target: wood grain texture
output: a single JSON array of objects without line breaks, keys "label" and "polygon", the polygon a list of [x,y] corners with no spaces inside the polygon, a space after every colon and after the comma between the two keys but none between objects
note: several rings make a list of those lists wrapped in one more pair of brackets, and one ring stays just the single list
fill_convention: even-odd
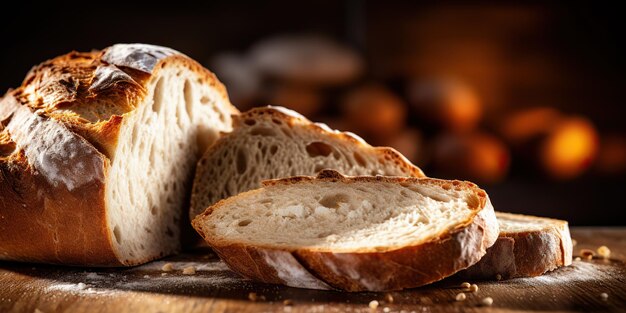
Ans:
[{"label": "wood grain texture", "polygon": [[[467,300],[460,302],[454,301],[455,295],[461,292],[459,279],[454,277],[429,286],[400,292],[392,292],[393,303],[386,301],[387,293],[350,293],[310,290],[260,284],[242,279],[230,271],[211,252],[202,249],[130,269],[87,269],[5,262],[0,264],[0,312],[77,312],[344,312],[374,312],[367,306],[371,300],[380,301],[377,312],[384,312],[384,308],[389,308],[389,312],[499,312],[551,311],[558,312],[626,311],[626,228],[572,228],[572,236],[578,243],[574,248],[575,257],[582,248],[595,250],[601,245],[607,245],[612,252],[609,260],[600,259],[577,261],[570,267],[560,269],[540,277],[490,282],[476,282],[480,289],[475,293],[467,293]],[[170,261],[176,269],[163,277],[162,266]],[[194,265],[198,272],[194,275],[182,275],[182,269]],[[480,306],[480,300],[485,297],[493,297],[493,305],[489,307]],[[256,301],[249,301],[250,292],[255,292],[260,299]],[[294,304],[288,307],[282,303],[288,298]],[[601,292],[609,295],[608,300],[601,300]]]}]

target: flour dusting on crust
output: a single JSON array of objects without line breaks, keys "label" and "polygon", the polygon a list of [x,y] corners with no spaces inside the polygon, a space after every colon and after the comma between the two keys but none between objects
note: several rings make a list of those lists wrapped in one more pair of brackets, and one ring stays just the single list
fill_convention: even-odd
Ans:
[{"label": "flour dusting on crust", "polygon": [[89,143],[81,137],[73,133],[60,124],[53,120],[44,118],[30,111],[28,107],[19,105],[12,96],[7,96],[4,105],[12,105],[17,106],[7,127],[20,148],[24,150],[30,164],[53,186],[63,185],[70,191],[95,181],[104,182],[104,170],[105,164],[101,154]]},{"label": "flour dusting on crust", "polygon": [[283,251],[270,251],[260,250],[260,254],[264,256],[264,261],[270,266],[275,269],[279,278],[284,281],[285,284],[289,286],[301,287],[313,289],[331,289],[328,285],[316,278],[303,267],[289,252]]},{"label": "flour dusting on crust", "polygon": [[178,54],[183,55],[174,49],[154,45],[142,44],[116,44],[106,49],[102,57],[102,61],[112,64],[135,69],[150,74],[159,60],[172,55]]}]

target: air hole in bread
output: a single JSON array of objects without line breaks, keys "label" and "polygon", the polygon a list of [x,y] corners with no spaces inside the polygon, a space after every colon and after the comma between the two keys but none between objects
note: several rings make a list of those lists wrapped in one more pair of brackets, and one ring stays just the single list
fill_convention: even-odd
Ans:
[{"label": "air hole in bread", "polygon": [[145,232],[148,233],[152,233],[152,230],[149,228],[148,227],[144,227]]},{"label": "air hole in bread", "polygon": [[236,162],[237,172],[240,174],[242,174],[246,171],[247,167],[247,157],[246,152],[242,149],[238,149],[237,154]]},{"label": "air hole in bread", "polygon": [[340,153],[338,151],[334,150],[333,153],[333,157],[337,160],[341,159],[340,158]]},{"label": "air hole in bread", "polygon": [[275,155],[277,153],[278,147],[276,145],[272,145],[270,148],[270,153],[271,155]]},{"label": "air hole in bread", "polygon": [[244,123],[249,126],[252,126],[256,124],[256,121],[252,119],[248,119],[244,120]]},{"label": "air hole in bread", "polygon": [[[314,173],[318,173],[323,170],[326,169],[326,165],[325,167],[324,164],[316,164],[314,168]],[[293,177],[293,174],[292,175]]]},{"label": "air hole in bread", "polygon": [[149,160],[152,167],[153,167],[157,164],[155,164],[156,160],[156,153],[157,153],[155,148],[152,144],[150,148],[150,153]]},{"label": "air hole in bread", "polygon": [[194,93],[193,92],[193,88],[191,82],[188,80],[186,80],[184,86],[184,92],[185,106],[186,112],[190,120],[193,120],[193,105],[194,101],[193,97]]},{"label": "air hole in bread", "polygon": [[275,131],[272,129],[271,128],[258,126],[258,127],[253,128],[250,132],[250,135],[256,136],[254,135],[262,136],[271,137],[276,135]]},{"label": "air hole in bread", "polygon": [[113,233],[117,243],[119,244],[123,243],[122,242],[121,232],[119,226],[116,225],[113,230]]},{"label": "air hole in bread", "polygon": [[168,227],[167,225],[166,229],[165,234],[170,237],[174,237],[174,233],[169,225]]},{"label": "air hole in bread", "polygon": [[151,206],[150,211],[152,215],[156,215],[157,214],[157,210],[156,206]]},{"label": "air hole in bread", "polygon": [[280,120],[276,119],[272,119],[272,122],[278,125],[282,125],[282,122]]},{"label": "air hole in bread", "polygon": [[366,167],[367,165],[367,163],[361,154],[355,151],[353,154],[355,161],[362,167]]},{"label": "air hole in bread", "polygon": [[206,105],[210,103],[210,98],[206,96],[202,96],[200,100],[200,103],[204,105]]},{"label": "air hole in bread", "polygon": [[154,99],[151,107],[153,112],[160,112],[161,109],[163,104],[164,93],[165,91],[163,86],[164,82],[163,78],[159,78],[159,79],[156,84],[156,86],[154,90]]},{"label": "air hole in bread", "polygon": [[306,150],[310,157],[324,156],[326,157],[330,155],[333,151],[333,148],[329,145],[325,143],[320,141],[310,143],[306,146]]},{"label": "air hole in bread", "polygon": [[349,195],[338,193],[340,194],[328,195],[323,197],[319,202],[324,207],[337,209],[340,205],[338,204],[343,203],[348,203],[350,199]]},{"label": "air hole in bread", "polygon": [[248,219],[244,219],[246,220],[239,221],[238,226],[243,227],[248,226],[251,222],[252,224],[252,220]]}]

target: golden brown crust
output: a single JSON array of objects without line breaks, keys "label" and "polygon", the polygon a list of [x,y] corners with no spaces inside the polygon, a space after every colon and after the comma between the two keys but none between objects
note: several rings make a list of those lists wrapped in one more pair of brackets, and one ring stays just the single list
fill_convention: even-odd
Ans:
[{"label": "golden brown crust", "polygon": [[497,212],[497,218],[527,219],[530,223],[534,220],[542,220],[548,223],[543,228],[525,231],[502,231],[494,245],[487,250],[487,254],[475,265],[460,273],[461,276],[473,279],[496,279],[497,274],[503,279],[522,277],[534,277],[563,266],[571,265],[572,259],[572,244],[567,221],[523,215]]},{"label": "golden brown crust", "polygon": [[[169,63],[181,65],[196,73],[201,81],[216,88],[227,99],[225,88],[214,75],[194,61],[170,49],[144,45],[115,45],[104,50],[85,53],[73,52],[42,63],[31,70],[20,87],[7,93],[0,101],[0,118],[2,125],[0,168],[0,259],[74,265],[109,266],[136,265],[157,257],[128,260],[120,259],[108,228],[105,190],[110,161],[114,156],[120,128],[124,118],[133,111],[146,95],[146,86],[162,67]],[[141,68],[105,61],[107,53],[117,55],[115,61],[124,59],[149,60]],[[151,52],[155,49],[165,49],[173,53],[154,56]],[[45,138],[51,129],[58,137]],[[30,128],[20,125],[25,121],[31,123]],[[233,106],[230,111],[237,112]],[[87,163],[87,168],[81,169]]]},{"label": "golden brown crust", "polygon": [[299,279],[287,279],[280,275],[285,265],[268,259],[268,255],[274,255],[278,253],[289,253],[299,262],[298,266],[289,265],[290,272],[309,273],[325,284],[334,288],[349,291],[372,291],[397,290],[416,287],[440,280],[474,264],[485,254],[485,250],[495,242],[498,232],[498,227],[492,207],[485,192],[471,182],[448,181],[426,178],[416,178],[369,176],[346,177],[333,170],[323,170],[315,177],[304,176],[266,181],[263,186],[287,185],[328,181],[345,183],[366,182],[383,182],[403,184],[414,183],[433,184],[447,189],[464,190],[469,189],[476,196],[475,200],[468,200],[474,214],[456,228],[447,230],[437,235],[429,242],[385,249],[363,249],[358,251],[344,252],[312,247],[292,247],[278,248],[267,245],[249,245],[215,238],[208,229],[204,229],[204,220],[213,212],[247,194],[260,192],[260,189],[249,191],[234,197],[219,201],[193,220],[192,224],[198,232],[232,269],[246,277],[269,283],[279,283],[295,287],[314,288],[310,283],[303,284]]}]

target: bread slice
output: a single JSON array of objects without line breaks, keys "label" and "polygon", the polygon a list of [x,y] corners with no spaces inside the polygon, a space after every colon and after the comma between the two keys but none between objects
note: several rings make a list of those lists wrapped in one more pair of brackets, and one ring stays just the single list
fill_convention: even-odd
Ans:
[{"label": "bread slice", "polygon": [[188,198],[196,162],[200,153],[217,138],[219,132],[231,130],[231,114],[237,112],[228,100],[225,89],[213,74],[191,59],[169,48],[139,44],[118,44],[101,51],[83,53],[73,52],[45,62],[33,68],[20,87],[6,94],[0,102],[0,232],[0,259],[91,266],[111,266],[136,265],[177,251],[180,246],[181,226],[186,225]]},{"label": "bread slice", "polygon": [[530,277],[537,276],[562,266],[569,266],[572,262],[572,253],[573,247],[567,221],[525,215],[497,212],[496,215],[500,229],[499,238],[493,246],[487,250],[487,254],[475,265],[459,274],[472,279],[503,279],[519,277]]},{"label": "bread slice", "polygon": [[231,269],[246,277],[268,283],[283,284],[294,287],[321,289],[335,288],[350,291],[372,291],[395,290],[416,287],[442,279],[478,262],[497,238],[498,226],[492,206],[485,192],[472,183],[424,178],[412,178],[373,176],[345,177],[335,171],[323,170],[315,177],[294,177],[264,182],[264,187],[243,193],[218,202],[193,220],[193,226]]},{"label": "bread slice", "polygon": [[423,177],[424,173],[394,149],[383,147],[372,147],[354,134],[332,130],[323,124],[313,123],[294,111],[279,107],[268,107],[253,109],[233,118],[233,131],[219,139],[212,147],[208,149],[198,164],[193,186],[190,215],[192,218],[204,211],[208,206],[220,200],[247,190],[258,188],[262,180],[302,175],[314,175],[323,169],[333,169],[347,175],[377,175]]}]

